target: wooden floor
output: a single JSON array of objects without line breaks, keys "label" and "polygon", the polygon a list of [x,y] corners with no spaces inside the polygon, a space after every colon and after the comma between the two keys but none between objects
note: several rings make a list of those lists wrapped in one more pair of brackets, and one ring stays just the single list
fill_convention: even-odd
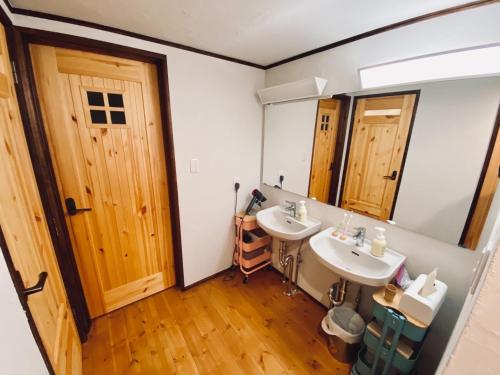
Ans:
[{"label": "wooden floor", "polygon": [[345,374],[345,368],[338,367],[328,351],[325,338],[320,333],[319,324],[326,310],[301,292],[290,299],[282,294],[284,287],[278,274],[272,271],[263,271],[251,277],[249,284],[243,284],[239,273],[233,281],[223,281],[223,275],[184,292],[173,288],[123,308],[95,321],[88,341],[84,346],[84,374],[295,374]]}]

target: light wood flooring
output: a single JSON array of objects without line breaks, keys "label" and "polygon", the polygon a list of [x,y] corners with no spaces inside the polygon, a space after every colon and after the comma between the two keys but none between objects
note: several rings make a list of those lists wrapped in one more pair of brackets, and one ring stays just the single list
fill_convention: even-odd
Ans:
[{"label": "light wood flooring", "polygon": [[335,362],[328,351],[325,337],[320,334],[319,324],[326,310],[301,292],[291,299],[283,295],[284,286],[276,272],[265,270],[251,276],[249,284],[243,284],[239,272],[233,280],[226,281],[220,276],[184,292],[173,288],[132,304],[96,320],[84,349],[83,374],[89,374],[305,374],[346,374],[346,369]]}]

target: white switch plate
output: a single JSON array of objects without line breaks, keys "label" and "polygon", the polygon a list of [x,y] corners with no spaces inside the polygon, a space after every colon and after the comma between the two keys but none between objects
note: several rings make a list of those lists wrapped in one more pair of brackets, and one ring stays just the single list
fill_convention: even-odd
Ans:
[{"label": "white switch plate", "polygon": [[195,158],[194,158],[190,160],[190,173],[199,173],[199,160]]}]

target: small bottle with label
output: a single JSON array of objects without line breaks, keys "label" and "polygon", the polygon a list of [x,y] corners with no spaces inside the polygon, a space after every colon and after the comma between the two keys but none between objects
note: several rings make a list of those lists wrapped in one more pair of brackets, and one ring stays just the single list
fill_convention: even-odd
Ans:
[{"label": "small bottle with label", "polygon": [[384,254],[386,246],[386,240],[384,235],[385,231],[385,228],[379,227],[375,227],[376,234],[376,238],[372,240],[371,254],[375,256],[380,257],[384,256]]},{"label": "small bottle with label", "polygon": [[297,208],[296,216],[299,221],[305,222],[307,219],[307,210],[305,204],[306,202],[302,200],[302,201],[297,202],[298,207]]}]

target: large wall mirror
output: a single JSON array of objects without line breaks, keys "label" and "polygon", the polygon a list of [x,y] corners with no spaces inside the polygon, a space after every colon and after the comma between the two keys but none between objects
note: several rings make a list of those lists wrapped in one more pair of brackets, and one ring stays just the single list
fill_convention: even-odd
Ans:
[{"label": "large wall mirror", "polygon": [[475,249],[482,240],[481,235],[499,211],[500,197],[495,197],[499,174],[500,152],[500,137],[497,130],[500,125],[500,77],[484,77],[417,84],[391,89],[387,88],[346,94],[319,100],[304,100],[266,106],[263,157],[263,183],[400,226],[446,242]]}]

